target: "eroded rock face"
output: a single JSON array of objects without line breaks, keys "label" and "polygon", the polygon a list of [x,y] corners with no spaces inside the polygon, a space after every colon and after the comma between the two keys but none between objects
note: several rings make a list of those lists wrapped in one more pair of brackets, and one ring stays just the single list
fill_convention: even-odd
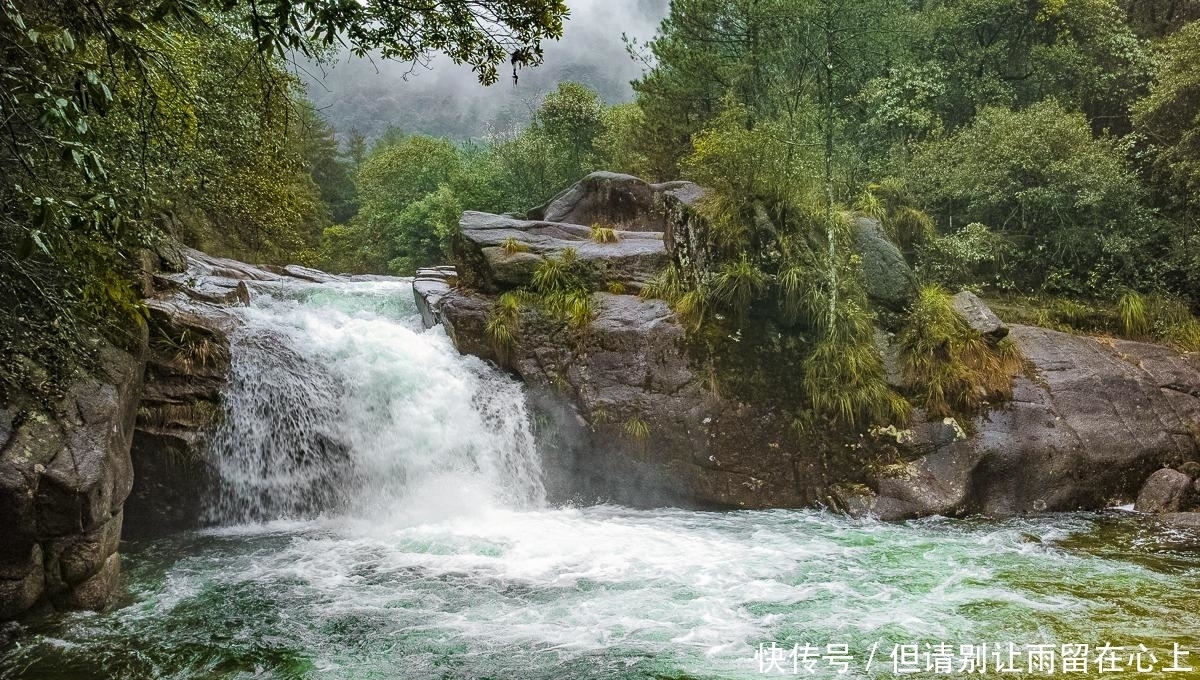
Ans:
[{"label": "eroded rock face", "polygon": [[715,395],[706,376],[691,366],[684,340],[684,330],[664,301],[596,292],[597,315],[583,333],[571,334],[529,312],[522,316],[522,343],[500,350],[489,343],[484,330],[492,297],[449,286],[435,304],[457,349],[507,366],[526,382],[531,406],[550,424],[540,432],[548,484],[559,500],[593,501],[598,498],[644,506],[667,505],[762,508],[803,506],[817,500],[822,483],[819,468],[789,439],[785,421],[775,411],[740,403]]},{"label": "eroded rock face", "polygon": [[[126,508],[126,537],[131,538],[153,537],[197,526],[205,500],[213,491],[214,475],[203,454],[207,434],[221,414],[221,390],[225,386],[229,363],[229,334],[239,322],[227,307],[179,293],[147,300],[150,316],[150,339],[144,388],[130,455],[135,469],[134,486]],[[204,280],[205,287],[218,287],[212,281]],[[225,305],[241,303],[237,296]],[[235,283],[229,290],[239,291]]]},{"label": "eroded rock face", "polygon": [[1047,511],[1101,508],[1132,500],[1153,470],[1200,458],[1193,425],[1200,420],[1200,401],[1180,385],[1200,385],[1200,361],[1160,345],[1071,335],[1041,328],[1013,325],[1010,334],[1030,364],[1030,375],[1015,378],[1013,399],[974,421],[974,436],[937,447],[894,476],[875,479],[872,484],[887,507],[877,513],[891,519],[933,514],[954,515],[977,513],[1004,515]]},{"label": "eroded rock face", "polygon": [[1139,493],[1134,508],[1140,512],[1157,513],[1172,513],[1187,509],[1193,504],[1194,497],[1193,478],[1179,471],[1166,467],[1155,472],[1149,477]]},{"label": "eroded rock face", "polygon": [[100,609],[107,603],[119,574],[118,542],[121,537],[123,505],[133,483],[129,452],[141,389],[145,335],[132,351],[105,344],[100,351],[99,371],[71,386],[67,397],[53,409],[13,409],[0,415],[0,514],[6,525],[0,536],[0,619],[13,618],[46,599],[59,608]]}]

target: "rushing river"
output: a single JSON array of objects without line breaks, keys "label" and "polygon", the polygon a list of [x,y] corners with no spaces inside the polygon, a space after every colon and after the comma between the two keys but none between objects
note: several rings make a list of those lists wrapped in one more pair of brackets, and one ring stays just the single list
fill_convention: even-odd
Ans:
[{"label": "rushing river", "polygon": [[[783,655],[809,644],[819,651],[814,677],[837,677],[839,656],[849,677],[892,677],[894,645],[917,645],[919,667],[951,648],[956,671],[967,657],[960,646],[987,644],[988,677],[1046,677],[1046,673],[999,673],[994,652],[1007,664],[1010,642],[1020,650],[1015,666],[1029,669],[1025,645],[1079,644],[1125,646],[1118,662],[1131,668],[1140,643],[1157,656],[1156,672],[1170,664],[1174,644],[1193,653],[1182,660],[1200,670],[1200,555],[1197,537],[1156,531],[1134,515],[1118,511],[996,521],[931,519],[896,525],[849,519],[817,511],[707,512],[547,506],[533,436],[519,386],[475,359],[458,356],[441,330],[421,331],[407,283],[368,282],[319,286],[270,284],[259,287],[234,348],[228,418],[214,439],[214,458],[225,484],[212,510],[218,528],[123,547],[125,596],[105,614],[76,613],[34,626],[17,646],[0,653],[0,679],[280,678],[393,679],[757,678],[793,676],[790,655],[767,675],[773,642]],[[1200,677],[1200,672],[1099,674],[1093,665],[1085,677]]]}]

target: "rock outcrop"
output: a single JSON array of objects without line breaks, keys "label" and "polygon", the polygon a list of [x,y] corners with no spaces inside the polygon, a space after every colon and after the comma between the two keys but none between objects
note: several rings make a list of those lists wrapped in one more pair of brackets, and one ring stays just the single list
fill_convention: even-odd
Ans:
[{"label": "rock outcrop", "polygon": [[602,288],[615,281],[636,290],[661,270],[667,261],[661,232],[615,231],[616,242],[600,243],[593,240],[591,228],[581,225],[533,222],[476,212],[466,212],[460,223],[461,232],[456,242],[456,259],[467,264],[459,272],[465,284],[486,292],[496,292],[529,284],[536,267],[547,258],[560,258],[567,249],[573,250],[578,262],[582,263],[591,283]]},{"label": "rock outcrop", "polygon": [[509,349],[493,347],[484,330],[493,299],[479,292],[448,287],[434,304],[458,350],[489,359],[509,368],[526,383],[532,407],[548,425],[540,430],[549,487],[560,500],[593,501],[600,498],[637,505],[681,505],[695,507],[800,507],[818,499],[822,471],[791,442],[785,421],[774,412],[723,397],[713,391],[710,376],[690,365],[683,328],[663,301],[600,292],[593,295],[597,314],[586,330],[574,335],[528,312],[521,319],[524,341]]},{"label": "rock outcrop", "polygon": [[[528,384],[535,405],[559,432],[551,457],[559,462],[563,480],[587,480],[574,491],[642,504],[669,502],[722,507],[774,507],[825,503],[852,512],[896,519],[928,515],[1011,514],[1104,507],[1133,499],[1150,473],[1164,466],[1199,460],[1200,361],[1159,345],[1076,336],[1036,327],[1005,325],[978,297],[965,292],[954,297],[956,310],[989,342],[1011,337],[1028,361],[1028,372],[1015,378],[1012,401],[996,405],[970,423],[918,422],[897,437],[901,463],[854,467],[834,455],[813,453],[791,436],[777,396],[720,389],[728,376],[699,355],[671,310],[661,302],[599,292],[592,295],[598,313],[585,329],[574,331],[529,312],[521,313],[519,341],[499,349],[489,339],[485,326],[497,292],[526,283],[536,262],[586,238],[587,226],[534,222],[470,213],[463,219],[464,237],[454,278],[446,270],[424,272],[415,293],[428,308],[426,323],[444,323],[457,348],[508,367]],[[639,184],[639,200],[625,202],[662,216],[664,254],[683,269],[703,269],[705,226],[690,209],[704,192],[686,183],[663,186],[652,202]],[[915,291],[912,272],[875,221],[858,220],[859,245],[873,302],[893,310],[903,309]],[[537,216],[605,221],[599,211],[606,203],[589,180],[562,195],[563,209],[544,210]],[[605,258],[619,252],[597,243],[580,255],[596,268],[623,272],[615,280],[645,280],[659,260],[640,260],[637,266],[605,264]],[[792,360],[783,347],[774,349],[778,363]],[[499,246],[504,242],[525,244],[506,253]],[[886,350],[890,341],[884,332],[879,339]]]},{"label": "rock outcrop", "polygon": [[926,443],[932,451],[888,475],[872,480],[880,505],[872,510],[885,518],[980,513],[1003,515],[1048,511],[1100,508],[1133,500],[1150,474],[1161,467],[1200,459],[1197,443],[1200,401],[1180,385],[1200,386],[1200,360],[1163,346],[1129,341],[1076,336],[1042,328],[1014,325],[1009,334],[1030,364],[1029,374],[1015,378],[1013,399],[975,420],[972,437],[943,444]]},{"label": "rock outcrop", "polygon": [[121,349],[104,342],[99,351],[99,370],[73,383],[67,396],[53,408],[11,409],[0,414],[0,514],[6,525],[0,536],[0,619],[12,618],[45,600],[62,609],[100,609],[106,604],[120,573],[120,561],[117,549],[122,530],[123,506],[132,486],[133,474],[129,453],[141,390],[145,335],[132,349]]}]

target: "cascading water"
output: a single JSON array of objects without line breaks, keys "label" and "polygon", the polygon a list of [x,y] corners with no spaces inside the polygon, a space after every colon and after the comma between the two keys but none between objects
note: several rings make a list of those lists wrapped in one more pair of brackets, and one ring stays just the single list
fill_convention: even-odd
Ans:
[{"label": "cascading water", "polygon": [[[1173,643],[1198,652],[1190,658],[1200,668],[1200,622],[1194,585],[1200,578],[1196,539],[1161,533],[1126,512],[1086,513],[999,521],[931,519],[893,525],[807,510],[717,513],[613,507],[547,508],[520,386],[477,360],[458,356],[441,330],[421,331],[408,285],[401,282],[261,285],[234,345],[228,414],[212,450],[224,486],[212,516],[221,527],[122,548],[128,597],[107,614],[73,614],[41,624],[15,648],[0,652],[0,678],[19,680],[316,678],[339,680],[616,680],[791,677],[791,661],[767,675],[753,656],[759,645],[845,645],[853,658],[844,676],[821,660],[813,677],[893,678],[889,652],[895,645],[1034,644],[1146,645],[1164,661]],[[989,671],[984,677],[1046,677]]]},{"label": "cascading water", "polygon": [[424,332],[416,322],[409,284],[392,280],[321,285],[275,284],[260,288],[240,330],[232,339],[231,370],[224,421],[214,436],[211,452],[221,483],[219,502],[213,507],[211,519],[229,523],[342,512],[367,519],[401,512],[428,519],[478,506],[528,507],[542,504],[545,495],[520,386],[477,360],[456,355],[440,330]]}]

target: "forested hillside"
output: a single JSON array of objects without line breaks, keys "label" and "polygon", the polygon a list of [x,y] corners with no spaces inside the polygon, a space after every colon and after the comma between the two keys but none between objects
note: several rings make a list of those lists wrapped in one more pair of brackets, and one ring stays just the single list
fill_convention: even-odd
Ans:
[{"label": "forested hillside", "polygon": [[[1061,328],[1114,333],[1200,348],[1200,326],[1193,318],[1200,287],[1200,9],[1180,0],[944,0],[933,2],[818,0],[674,0],[652,40],[630,40],[634,101],[612,105],[588,86],[565,81],[534,103],[527,125],[500,116],[483,135],[462,135],[459,122],[444,128],[447,138],[415,134],[410,112],[397,111],[392,127],[377,137],[331,126],[307,99],[292,62],[356,54],[419,62],[440,51],[465,64],[484,83],[526,77],[542,54],[539,41],[559,35],[566,7],[551,1],[449,3],[453,9],[416,11],[389,3],[168,1],[147,6],[119,1],[43,3],[7,1],[2,18],[4,139],[1,289],[15,324],[4,325],[4,388],[50,392],[86,355],[85,328],[124,328],[138,315],[137,254],[165,234],[213,252],[261,262],[301,262],[342,271],[411,274],[420,266],[446,261],[462,210],[523,213],[597,168],[634,174],[653,180],[688,178],[710,189],[700,209],[713,228],[712,272],[665,271],[655,291],[696,327],[768,316],[802,329],[812,356],[861,356],[870,378],[815,361],[806,373],[810,394],[831,394],[830,412],[866,404],[866,421],[882,419],[895,404],[879,383],[869,339],[875,315],[866,302],[851,233],[855,214],[878,218],[926,284],[985,291],[1013,317]],[[929,287],[925,312],[936,315],[941,297]],[[431,106],[430,120],[450,114]],[[495,21],[473,24],[471,12]]]}]

